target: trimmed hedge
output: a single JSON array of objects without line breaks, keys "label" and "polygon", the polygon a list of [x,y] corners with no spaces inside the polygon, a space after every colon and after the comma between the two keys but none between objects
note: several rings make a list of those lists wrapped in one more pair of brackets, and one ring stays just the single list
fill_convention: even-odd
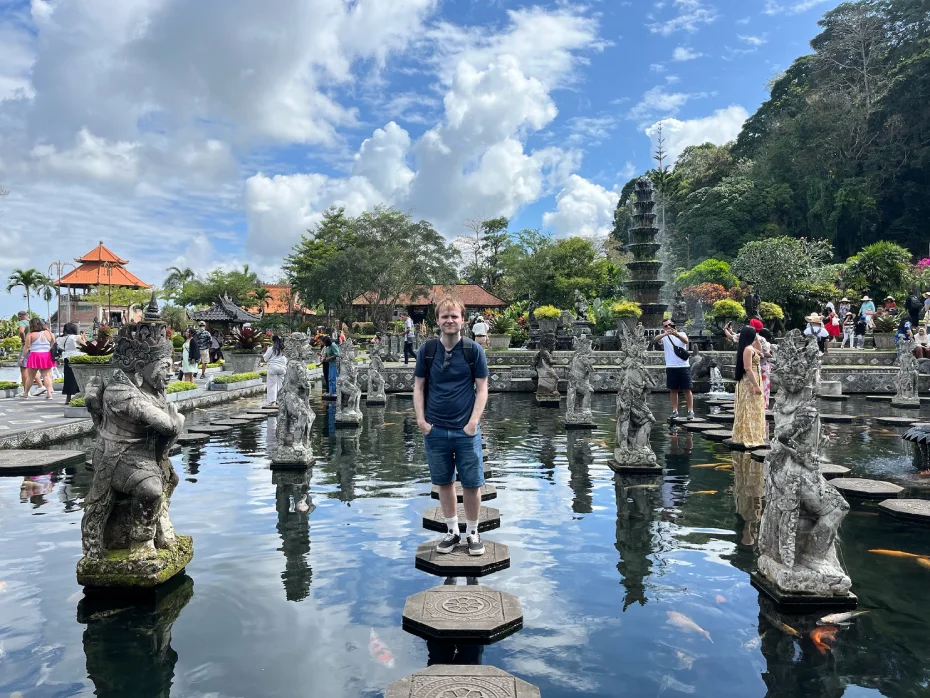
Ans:
[{"label": "trimmed hedge", "polygon": [[222,367],[224,363],[223,359],[213,363],[209,363],[207,364],[207,368],[215,368]]},{"label": "trimmed hedge", "polygon": [[180,392],[197,389],[198,387],[195,383],[184,381],[178,381],[168,385],[166,389],[166,394],[170,394]]},{"label": "trimmed hedge", "polygon": [[53,384],[62,384],[64,383],[64,379],[63,377],[61,378],[57,378],[53,380]]},{"label": "trimmed hedge", "polygon": [[243,382],[251,380],[260,379],[261,375],[257,372],[246,372],[242,373],[237,373],[226,376],[227,375],[215,375],[212,381],[217,384],[229,384],[239,382]]},{"label": "trimmed hedge", "polygon": [[6,390],[15,389],[19,387],[20,385],[17,381],[0,381],[0,390]]},{"label": "trimmed hedge", "polygon": [[75,398],[70,401],[68,405],[70,407],[86,407],[85,400],[82,396],[79,398]]},{"label": "trimmed hedge", "polygon": [[109,364],[112,358],[112,354],[110,354],[99,356],[94,356],[86,354],[81,355],[77,355],[69,358],[69,364],[73,365],[88,364]]}]

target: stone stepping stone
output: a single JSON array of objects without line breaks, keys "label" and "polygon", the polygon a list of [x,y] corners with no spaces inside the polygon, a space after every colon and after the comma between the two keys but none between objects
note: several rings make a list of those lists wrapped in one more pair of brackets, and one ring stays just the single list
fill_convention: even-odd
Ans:
[{"label": "stone stepping stone", "polygon": [[262,413],[261,414],[255,413],[246,412],[244,413],[240,413],[230,416],[231,419],[239,420],[243,420],[252,422],[256,421],[260,421],[268,416],[268,414]]},{"label": "stone stepping stone", "polygon": [[[481,506],[479,510],[478,527],[479,533],[495,529],[500,527],[500,510],[492,507]],[[447,529],[441,507],[428,508],[423,515],[422,525],[426,529],[444,533]],[[457,504],[457,515],[459,519],[459,531],[464,533],[466,525],[465,513],[463,504]]]},{"label": "stone stepping stone", "polygon": [[[481,585],[442,585],[409,596],[406,600],[402,616],[403,629],[424,639],[487,644],[495,642],[521,629],[523,625],[522,607],[516,596]],[[495,692],[488,692],[488,697],[495,696]]]},{"label": "stone stepping stone", "polygon": [[200,444],[208,442],[210,438],[209,434],[195,433],[185,433],[178,436],[177,441],[178,445],[187,445]]},{"label": "stone stepping stone", "polygon": [[721,441],[732,438],[732,430],[720,429],[702,431],[704,436],[712,440]]},{"label": "stone stepping stone", "polygon": [[[492,485],[483,485],[481,488],[481,501],[485,501],[497,498],[497,488]],[[461,482],[457,481],[454,483],[457,497],[457,502],[461,504],[463,501],[463,490]],[[438,486],[433,485],[431,489],[431,497],[434,499],[439,499],[439,491]]]},{"label": "stone stepping stone", "polygon": [[897,497],[905,488],[888,482],[861,478],[836,478],[831,480],[831,484],[835,487],[845,496],[869,499],[884,499]]},{"label": "stone stepping stone", "polygon": [[738,451],[754,451],[760,449],[769,449],[768,444],[764,444],[755,446],[748,446],[742,443],[735,442],[730,438],[725,438],[722,442],[725,446],[731,450]]},{"label": "stone stepping stone", "polygon": [[712,422],[723,423],[730,423],[734,421],[735,417],[734,413],[723,412],[721,413],[708,415],[708,420]]},{"label": "stone stepping stone", "polygon": [[878,506],[880,511],[891,516],[902,519],[926,524],[930,524],[930,500],[918,499],[889,499],[881,502]]},{"label": "stone stepping stone", "polygon": [[694,424],[707,423],[707,420],[703,418],[697,417],[690,419],[686,417],[678,417],[670,420],[674,424],[681,425]]},{"label": "stone stepping stone", "polygon": [[766,447],[753,450],[751,454],[751,459],[759,462],[763,462],[768,455],[771,454],[772,450],[771,448]]},{"label": "stone stepping stone", "polygon": [[889,395],[868,395],[865,397],[866,401],[879,402],[890,402],[893,396]]},{"label": "stone stepping stone", "polygon": [[385,693],[385,698],[435,698],[439,696],[473,696],[477,698],[541,698],[540,689],[504,671],[492,666],[454,665],[435,665],[389,685]]},{"label": "stone stepping stone", "polygon": [[251,424],[252,420],[228,418],[229,419],[224,419],[218,420],[211,422],[212,425],[221,426],[231,426],[233,427]]},{"label": "stone stepping stone", "polygon": [[818,395],[819,398],[826,401],[834,401],[838,402],[841,401],[845,401],[849,399],[849,395]]},{"label": "stone stepping stone", "polygon": [[855,420],[855,416],[835,413],[821,413],[820,416],[821,421],[825,423],[851,423]]},{"label": "stone stepping stone", "polygon": [[821,463],[820,468],[820,472],[826,480],[830,480],[848,475],[851,469],[839,465],[827,463]]},{"label": "stone stepping stone", "polygon": [[484,540],[485,552],[482,556],[470,556],[464,539],[451,553],[441,554],[436,551],[436,545],[441,541],[437,539],[417,546],[415,568],[431,574],[446,577],[472,577],[485,576],[510,567],[510,553],[506,545]]},{"label": "stone stepping stone", "polygon": [[412,400],[414,396],[414,392],[397,392],[388,394],[400,399],[407,400]]},{"label": "stone stepping stone", "polygon": [[563,419],[561,421],[563,427],[567,430],[593,430],[597,428],[597,424],[593,422],[568,422]]},{"label": "stone stepping stone", "polygon": [[66,467],[84,464],[88,458],[83,450],[55,450],[5,449],[0,451],[0,474],[6,475],[11,474],[48,473]]},{"label": "stone stepping stone", "polygon": [[697,432],[701,432],[715,430],[720,430],[720,424],[705,422],[689,422],[684,424],[684,428],[689,431]]},{"label": "stone stepping stone", "polygon": [[270,413],[264,410],[248,410],[243,418],[249,417],[253,417],[257,419],[262,419],[266,418],[270,416],[275,416],[276,413]]},{"label": "stone stepping stone", "polygon": [[707,400],[706,403],[707,405],[716,406],[732,406],[734,403],[734,399],[730,399],[714,398],[716,399]]},{"label": "stone stepping stone", "polygon": [[920,418],[889,416],[877,417],[876,420],[879,424],[894,426],[908,427],[921,422]]},{"label": "stone stepping stone", "polygon": [[208,424],[204,425],[193,425],[188,428],[188,433],[199,433],[213,435],[226,433],[232,431],[233,427],[231,426],[224,426],[212,424]]}]

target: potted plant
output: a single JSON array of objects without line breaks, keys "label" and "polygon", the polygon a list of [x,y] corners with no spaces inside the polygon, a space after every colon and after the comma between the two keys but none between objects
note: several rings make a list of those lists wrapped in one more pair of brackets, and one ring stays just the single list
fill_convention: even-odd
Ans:
[{"label": "potted plant", "polygon": [[502,314],[492,318],[489,327],[490,349],[503,350],[508,349],[512,338],[510,334],[515,328],[516,324],[511,318]]},{"label": "potted plant", "polygon": [[546,333],[555,333],[562,315],[561,311],[553,305],[545,305],[539,307],[534,310],[533,314],[539,325],[541,332]]},{"label": "potted plant", "polygon": [[217,391],[227,391],[234,390],[256,386],[262,384],[261,377],[258,372],[242,372],[244,373],[222,374],[215,375],[210,384],[210,389]]},{"label": "potted plant", "polygon": [[[727,322],[742,323],[746,318],[746,312],[742,305],[737,301],[730,299],[722,299],[715,302],[712,307],[711,316],[717,324],[720,331],[722,333],[723,327]],[[734,328],[735,331],[741,328]]]},{"label": "potted plant", "polygon": [[876,350],[887,350],[895,348],[894,335],[898,327],[899,322],[894,316],[888,315],[874,318],[873,337],[873,342]]},{"label": "potted plant", "polygon": [[63,416],[67,418],[83,418],[91,416],[86,408],[83,396],[77,398],[73,398],[63,409]]},{"label": "potted plant", "polygon": [[181,381],[176,381],[166,386],[166,402],[176,402],[189,399],[200,396],[204,393],[204,389],[191,382]]},{"label": "potted plant", "polygon": [[0,396],[10,398],[16,396],[19,391],[20,383],[16,381],[4,381],[0,381]]},{"label": "potted plant", "polygon": [[117,369],[110,362],[115,345],[112,336],[113,332],[108,325],[100,325],[94,340],[89,340],[79,348],[83,353],[70,358],[69,363],[80,391],[83,395],[86,383],[91,377],[99,377],[106,384]]},{"label": "potted plant", "polygon": [[244,326],[240,328],[233,328],[231,333],[236,342],[234,348],[225,354],[226,359],[224,368],[236,373],[247,373],[256,372],[261,358],[259,352],[262,333],[250,326]]},{"label": "potted plant", "polygon": [[618,333],[631,332],[635,330],[637,322],[642,315],[642,310],[639,303],[631,301],[618,301],[611,306],[611,311],[615,319]]}]

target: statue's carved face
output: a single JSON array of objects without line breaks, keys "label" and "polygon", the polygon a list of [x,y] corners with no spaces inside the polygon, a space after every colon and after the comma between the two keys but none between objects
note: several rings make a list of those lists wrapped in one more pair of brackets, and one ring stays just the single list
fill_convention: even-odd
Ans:
[{"label": "statue's carved face", "polygon": [[148,364],[143,368],[142,373],[143,381],[151,387],[157,392],[163,392],[167,386],[172,376],[172,360],[168,357],[162,357],[154,362]]}]

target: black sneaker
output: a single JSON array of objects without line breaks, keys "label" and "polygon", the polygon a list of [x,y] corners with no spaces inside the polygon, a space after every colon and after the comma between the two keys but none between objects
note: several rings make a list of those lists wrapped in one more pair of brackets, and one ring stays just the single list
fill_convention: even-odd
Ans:
[{"label": "black sneaker", "polygon": [[468,554],[474,556],[480,556],[485,553],[485,549],[479,533],[467,535]]},{"label": "black sneaker", "polygon": [[437,544],[436,551],[441,554],[446,554],[451,553],[460,542],[461,538],[459,534],[450,532]]}]

